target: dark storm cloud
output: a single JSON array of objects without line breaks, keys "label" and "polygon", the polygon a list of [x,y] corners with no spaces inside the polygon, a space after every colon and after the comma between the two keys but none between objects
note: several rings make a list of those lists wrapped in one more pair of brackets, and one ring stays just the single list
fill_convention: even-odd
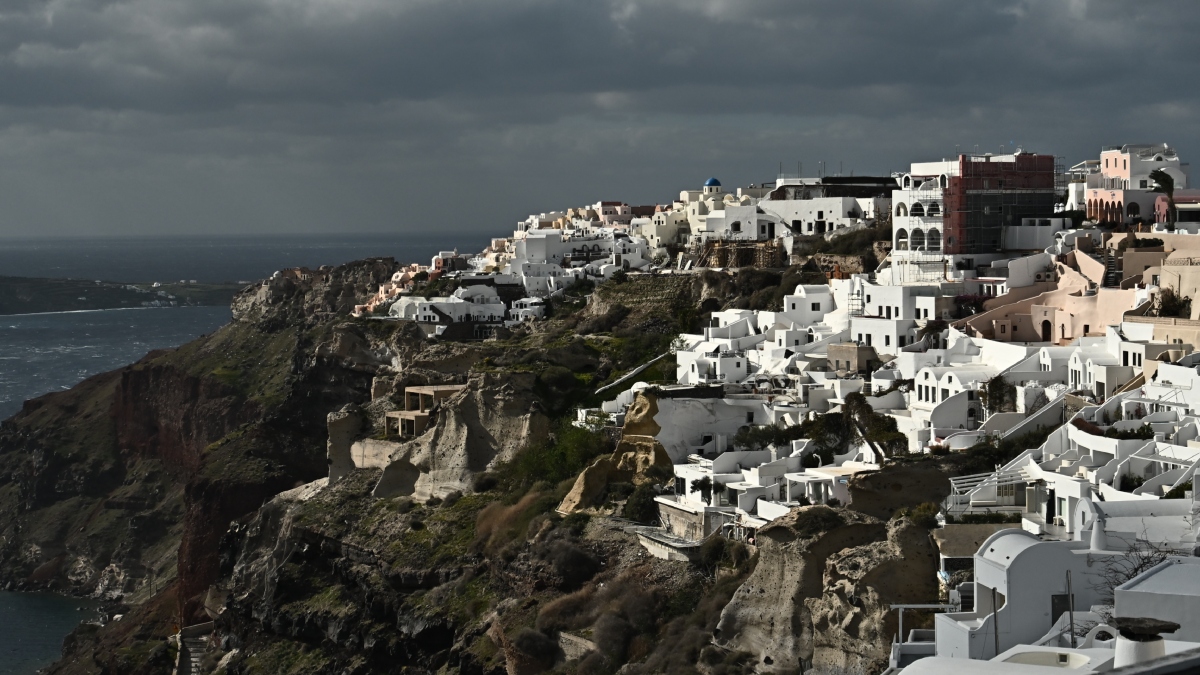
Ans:
[{"label": "dark storm cloud", "polygon": [[712,173],[731,184],[771,179],[778,161],[828,162],[861,172],[893,170],[911,161],[949,156],[956,147],[992,150],[1011,141],[1076,162],[1111,142],[1170,141],[1189,159],[1197,145],[1197,93],[1193,85],[1200,7],[1193,2],[911,0],[902,2],[679,0],[675,2],[506,0],[9,0],[0,11],[0,227],[4,234],[376,230],[441,228],[500,233],[524,213],[604,198],[662,202]]}]

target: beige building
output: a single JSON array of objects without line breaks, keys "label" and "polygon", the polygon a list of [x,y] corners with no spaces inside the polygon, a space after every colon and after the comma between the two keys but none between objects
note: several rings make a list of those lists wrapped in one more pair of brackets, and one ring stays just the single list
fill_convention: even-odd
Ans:
[{"label": "beige building", "polygon": [[[1006,342],[1036,342],[1067,344],[1079,337],[1104,334],[1106,326],[1120,324],[1126,312],[1143,305],[1149,299],[1149,292],[1144,289],[1098,288],[1092,279],[1059,263],[1058,268],[1058,285],[1056,289],[1001,305],[959,321],[955,325],[970,335]],[[1089,257],[1080,255],[1080,261],[1096,262]]]}]

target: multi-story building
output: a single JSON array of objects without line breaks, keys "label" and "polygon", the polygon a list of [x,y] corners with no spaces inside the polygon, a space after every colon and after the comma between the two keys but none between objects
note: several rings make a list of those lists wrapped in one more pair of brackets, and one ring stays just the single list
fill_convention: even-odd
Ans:
[{"label": "multi-story building", "polygon": [[1127,223],[1137,219],[1149,219],[1154,216],[1154,204],[1158,194],[1151,189],[1156,185],[1148,175],[1159,168],[1173,177],[1176,191],[1187,187],[1189,165],[1181,163],[1175,149],[1165,144],[1133,144],[1105,147],[1101,153],[1098,172],[1086,176],[1086,205],[1088,218],[1100,222]]},{"label": "multi-story building", "polygon": [[1053,212],[1056,201],[1054,156],[1018,151],[1007,155],[961,155],[955,160],[913,163],[909,172],[898,177],[899,189],[893,192],[893,257],[899,260],[924,254],[968,255],[998,253],[1003,247],[1003,228],[1021,225],[1023,218],[1048,218]]}]

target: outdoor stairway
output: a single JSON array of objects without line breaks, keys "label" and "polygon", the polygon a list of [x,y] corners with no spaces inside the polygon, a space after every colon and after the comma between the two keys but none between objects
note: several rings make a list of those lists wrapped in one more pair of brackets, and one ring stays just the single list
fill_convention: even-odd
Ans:
[{"label": "outdoor stairway", "polygon": [[1115,255],[1105,253],[1105,273],[1103,286],[1107,288],[1115,288],[1120,286],[1121,280],[1121,272],[1117,268],[1117,259]]},{"label": "outdoor stairway", "polygon": [[201,667],[201,660],[206,650],[209,639],[214,627],[212,622],[187,627],[180,631],[179,636],[180,650],[178,656],[174,675],[198,675],[202,672]]},{"label": "outdoor stairway", "polygon": [[[1033,482],[1034,479],[1029,470],[1027,465],[1014,470],[1004,470],[963,476],[950,479],[952,491],[951,496],[967,497],[973,492],[982,487],[999,486]],[[957,500],[960,509],[951,509],[956,511],[968,509],[969,503],[965,503],[961,500]]]},{"label": "outdoor stairway", "polygon": [[178,675],[195,675],[201,672],[201,658],[204,653],[208,639],[204,637],[197,637],[195,638],[186,638],[182,641],[181,654],[178,672]]}]

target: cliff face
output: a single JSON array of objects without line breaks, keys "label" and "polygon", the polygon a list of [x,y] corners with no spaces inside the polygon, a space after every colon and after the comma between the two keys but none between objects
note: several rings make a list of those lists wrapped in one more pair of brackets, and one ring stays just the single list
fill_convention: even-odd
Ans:
[{"label": "cliff face", "polygon": [[323,415],[346,402],[365,399],[373,376],[404,348],[391,331],[342,323],[337,315],[354,291],[391,272],[394,262],[371,261],[326,270],[321,277],[289,283],[287,292],[261,297],[256,285],[242,291],[235,302],[239,319],[227,327],[176,350],[154,352],[127,368],[91,378],[75,388],[28,402],[20,413],[0,425],[0,522],[6,527],[0,547],[0,580],[11,587],[68,589],[139,603],[175,584],[187,620],[217,573],[216,549],[230,521],[254,510],[277,492],[324,475]]},{"label": "cliff face", "polygon": [[531,373],[512,373],[503,375],[481,374],[471,377],[462,391],[441,404],[431,420],[431,430],[411,441],[396,444],[389,463],[375,489],[376,497],[412,496],[422,501],[432,497],[442,497],[451,492],[469,491],[474,476],[513,458],[519,450],[547,439],[551,422],[542,410],[533,391],[537,377]]},{"label": "cliff face", "polygon": [[902,518],[884,522],[852,511],[816,506],[799,508],[759,531],[759,561],[754,571],[723,610],[715,641],[727,649],[755,654],[761,671],[791,672],[802,667],[818,672],[875,674],[886,667],[892,637],[897,629],[895,612],[889,612],[889,604],[930,602],[937,597],[935,553],[927,531]]},{"label": "cliff face", "polygon": [[[928,538],[904,519],[887,520],[898,505],[911,506],[906,485],[872,476],[853,486],[866,514],[820,507],[803,508],[760,532],[758,550],[714,538],[696,566],[652,559],[618,521],[555,510],[614,513],[630,494],[643,496],[663,460],[652,398],[640,397],[628,416],[623,445],[564,423],[574,405],[595,403],[592,391],[665,350],[673,335],[703,319],[703,307],[769,301],[791,276],[645,279],[604,286],[586,306],[556,305],[552,320],[521,329],[509,340],[466,344],[426,343],[412,324],[348,319],[345,314],[395,268],[389,260],[372,260],[302,275],[283,275],[243,290],[234,302],[234,322],[217,333],[33,402],[0,427],[0,576],[15,586],[61,588],[122,598],[126,620],[75,632],[55,673],[158,673],[169,660],[163,640],[180,617],[186,625],[216,615],[221,647],[209,656],[225,658],[230,674],[388,672],[401,663],[414,672],[530,673],[546,671],[731,673],[788,669],[802,661],[826,668],[871,673],[885,656],[893,625],[887,602],[926,602],[936,596]],[[377,432],[379,418],[404,385],[445,382],[469,385],[437,408],[429,432],[401,444],[371,438],[372,453],[386,447],[387,470],[336,466],[342,478],[329,485],[327,455]]]}]

